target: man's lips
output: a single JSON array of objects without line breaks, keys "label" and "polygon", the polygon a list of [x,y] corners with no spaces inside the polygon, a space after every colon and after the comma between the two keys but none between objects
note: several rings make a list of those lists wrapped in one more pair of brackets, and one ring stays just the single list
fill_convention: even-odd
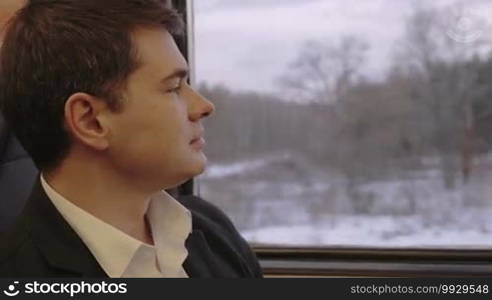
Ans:
[{"label": "man's lips", "polygon": [[196,137],[191,140],[190,143],[193,143],[200,139],[203,139],[203,135],[200,135]]},{"label": "man's lips", "polygon": [[200,140],[201,138],[203,141],[204,137],[204,134],[205,132],[203,128],[199,128],[192,136],[193,138],[191,139],[190,144],[192,144]]},{"label": "man's lips", "polygon": [[202,149],[205,145],[206,143],[204,138],[202,137],[198,137],[200,138],[196,138],[191,141],[190,144],[193,148],[198,149]]}]

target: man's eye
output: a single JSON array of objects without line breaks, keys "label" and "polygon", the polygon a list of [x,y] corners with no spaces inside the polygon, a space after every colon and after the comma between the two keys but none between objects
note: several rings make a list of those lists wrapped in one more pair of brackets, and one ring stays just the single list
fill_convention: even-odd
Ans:
[{"label": "man's eye", "polygon": [[179,87],[176,87],[167,91],[169,93],[179,93],[180,89],[181,91],[181,86],[177,86]]}]

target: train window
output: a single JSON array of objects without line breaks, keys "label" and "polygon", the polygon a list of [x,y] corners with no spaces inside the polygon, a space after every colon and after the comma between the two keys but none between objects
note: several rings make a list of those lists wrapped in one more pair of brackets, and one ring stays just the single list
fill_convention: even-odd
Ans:
[{"label": "train window", "polygon": [[492,24],[492,4],[484,1],[309,0],[254,0],[248,1],[216,0],[194,2],[194,51],[196,73],[195,86],[217,106],[216,114],[206,122],[208,170],[196,180],[195,188],[200,195],[219,206],[228,213],[244,236],[259,249],[276,247],[278,253],[286,249],[311,249],[311,255],[319,255],[319,249],[350,249],[340,258],[370,253],[364,249],[394,250],[390,256],[400,257],[417,250],[426,257],[436,257],[424,251],[438,249],[443,257],[454,257],[456,250],[471,251],[480,260],[492,247],[492,151],[492,87],[492,41],[488,33]]}]

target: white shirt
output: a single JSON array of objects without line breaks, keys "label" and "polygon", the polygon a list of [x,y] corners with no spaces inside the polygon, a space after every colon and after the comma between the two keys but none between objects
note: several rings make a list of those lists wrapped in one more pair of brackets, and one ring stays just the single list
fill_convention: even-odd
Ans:
[{"label": "white shirt", "polygon": [[185,242],[192,229],[191,213],[170,195],[166,192],[162,191],[152,196],[147,213],[146,213],[151,230],[155,246],[144,243],[132,237],[120,230],[85,211],[66,199],[49,186],[41,174],[41,184],[47,195],[57,209],[86,245],[105,272],[112,278],[127,277],[188,277],[182,265],[188,254]]}]

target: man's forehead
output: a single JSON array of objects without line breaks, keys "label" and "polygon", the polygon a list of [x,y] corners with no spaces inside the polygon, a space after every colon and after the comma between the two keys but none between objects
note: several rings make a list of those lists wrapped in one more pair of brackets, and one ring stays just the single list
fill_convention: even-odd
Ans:
[{"label": "man's forehead", "polygon": [[24,6],[25,2],[25,0],[0,0],[0,23],[4,23],[18,10]]},{"label": "man's forehead", "polygon": [[170,73],[176,70],[186,70],[188,66],[185,59],[179,50],[171,34],[170,34],[164,29],[138,29],[133,34],[133,39],[138,52],[139,59],[144,66],[161,69]]},{"label": "man's forehead", "polygon": [[4,28],[5,25],[10,18],[14,15],[16,11],[23,7],[26,1],[24,0],[0,0],[0,33],[3,32]]}]

